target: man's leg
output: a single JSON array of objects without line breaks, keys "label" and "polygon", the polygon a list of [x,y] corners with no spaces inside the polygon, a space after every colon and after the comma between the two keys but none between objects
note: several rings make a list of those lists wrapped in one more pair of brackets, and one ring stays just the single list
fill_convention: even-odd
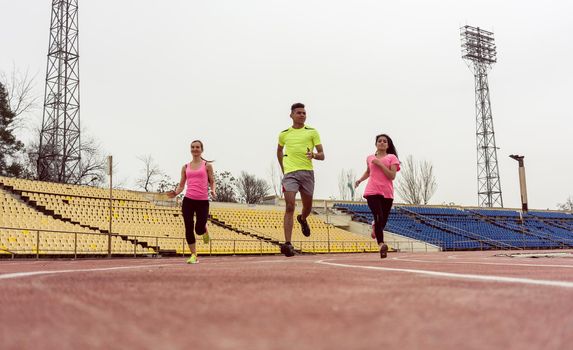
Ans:
[{"label": "man's leg", "polygon": [[303,205],[302,214],[297,216],[297,220],[301,226],[302,233],[305,237],[309,237],[311,233],[311,230],[308,224],[306,219],[310,214],[312,207],[312,194],[305,193],[301,191],[301,197]]},{"label": "man's leg", "polygon": [[310,215],[312,208],[313,197],[314,187],[314,175],[313,171],[301,171],[299,174],[299,180],[301,184],[300,193],[303,206],[301,215],[297,216],[297,220],[301,226],[302,232],[304,236],[309,237],[311,233],[311,229],[307,222],[306,218]]},{"label": "man's leg", "polygon": [[310,214],[312,209],[313,195],[311,194],[307,194],[301,191],[300,193],[303,206],[301,216],[302,214],[302,219],[306,221],[306,219]]},{"label": "man's leg", "polygon": [[295,200],[296,192],[284,192],[284,197],[286,205],[284,219],[284,233],[286,242],[290,242],[292,237],[293,222],[293,218],[295,207]]}]

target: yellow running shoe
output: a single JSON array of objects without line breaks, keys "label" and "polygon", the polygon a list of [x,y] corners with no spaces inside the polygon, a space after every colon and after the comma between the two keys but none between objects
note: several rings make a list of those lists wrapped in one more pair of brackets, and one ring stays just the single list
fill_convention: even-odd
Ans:
[{"label": "yellow running shoe", "polygon": [[197,256],[194,254],[192,254],[190,258],[186,261],[188,265],[189,264],[197,264],[198,262]]},{"label": "yellow running shoe", "polygon": [[204,234],[202,235],[203,243],[205,244],[209,244],[210,239],[209,234],[207,230],[207,227],[206,230]]}]

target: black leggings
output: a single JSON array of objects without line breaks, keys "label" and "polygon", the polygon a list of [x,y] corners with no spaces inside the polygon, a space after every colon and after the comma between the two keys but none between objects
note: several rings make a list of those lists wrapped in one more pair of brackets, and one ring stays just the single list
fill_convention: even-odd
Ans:
[{"label": "black leggings", "polygon": [[197,221],[195,225],[195,231],[198,235],[202,235],[206,232],[206,228],[209,211],[209,200],[195,200],[185,197],[184,197],[182,205],[182,212],[185,226],[186,240],[189,245],[196,243],[194,232],[194,214],[196,214]]},{"label": "black leggings", "polygon": [[384,229],[386,225],[393,202],[393,198],[386,198],[381,195],[371,195],[366,197],[368,205],[373,215],[374,219],[374,225],[376,237],[377,241],[379,244],[384,242],[383,235]]}]

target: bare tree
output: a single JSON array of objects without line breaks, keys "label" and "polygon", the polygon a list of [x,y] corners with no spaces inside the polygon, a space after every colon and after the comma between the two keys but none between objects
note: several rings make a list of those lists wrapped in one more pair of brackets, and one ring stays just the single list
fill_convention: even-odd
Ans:
[{"label": "bare tree", "polygon": [[162,174],[161,178],[158,183],[156,188],[157,192],[161,193],[170,191],[174,189],[178,186],[179,183],[173,180],[172,179],[172,178],[165,174]]},{"label": "bare tree", "polygon": [[401,165],[400,177],[398,178],[396,190],[397,192],[404,201],[409,204],[421,204],[421,197],[420,190],[418,184],[418,180],[417,169],[415,165],[413,157],[410,154],[406,159]]},{"label": "bare tree", "polygon": [[270,187],[265,180],[261,179],[257,179],[254,175],[249,174],[243,171],[237,182],[237,186],[239,197],[242,201],[248,204],[254,204],[261,203],[268,194],[270,190]]},{"label": "bare tree", "polygon": [[38,179],[38,174],[37,167],[39,147],[39,129],[35,130],[36,137],[31,141],[27,144],[25,149],[26,157],[24,163],[29,175],[28,178],[33,179]]},{"label": "bare tree", "polygon": [[557,204],[557,206],[560,210],[569,211],[573,211],[573,196],[569,196],[565,201],[566,202]]},{"label": "bare tree", "polygon": [[430,200],[435,193],[437,189],[437,183],[433,171],[433,165],[431,162],[424,160],[418,164],[419,168],[421,193],[421,197],[423,204],[428,204]]},{"label": "bare tree", "polygon": [[107,158],[102,153],[100,145],[92,137],[84,137],[84,141],[80,144],[81,155],[80,168],[75,184],[99,186],[103,184],[106,177]]},{"label": "bare tree", "polygon": [[410,154],[401,165],[400,177],[398,177],[396,191],[405,202],[409,204],[428,204],[431,198],[434,194],[437,188],[437,183],[433,171],[433,166],[431,162],[427,161],[416,162]]},{"label": "bare tree", "polygon": [[16,119],[22,114],[35,110],[38,106],[38,102],[39,96],[34,96],[33,94],[34,80],[35,76],[30,76],[28,69],[23,73],[14,67],[8,77],[4,72],[0,73],[0,80],[6,87],[8,97],[7,99],[10,107]]},{"label": "bare tree", "polygon": [[217,187],[216,194],[214,200],[220,202],[229,202],[236,203],[237,201],[236,189],[237,185],[237,181],[232,175],[229,171],[225,171],[221,172],[215,171],[214,176],[215,182]]},{"label": "bare tree", "polygon": [[[94,138],[88,135],[83,137],[83,140],[80,146],[81,161],[77,175],[72,179],[70,183],[77,184],[99,186],[103,184],[106,178],[106,174],[107,160],[101,149],[101,147]],[[40,130],[36,129],[34,133],[38,136],[27,144],[25,152],[26,154],[23,162],[26,170],[23,177],[38,179],[37,165],[39,154],[39,141]],[[44,151],[50,152],[49,148],[44,148]]]},{"label": "bare tree", "polygon": [[271,162],[269,171],[269,175],[271,180],[271,185],[276,197],[282,198],[283,197],[282,186],[282,178],[283,176],[279,166],[276,162]]},{"label": "bare tree", "polygon": [[155,162],[151,155],[144,155],[137,158],[143,163],[143,167],[140,173],[140,177],[136,179],[136,185],[140,188],[147,192],[153,191],[155,186],[160,182],[163,175],[163,173]]}]

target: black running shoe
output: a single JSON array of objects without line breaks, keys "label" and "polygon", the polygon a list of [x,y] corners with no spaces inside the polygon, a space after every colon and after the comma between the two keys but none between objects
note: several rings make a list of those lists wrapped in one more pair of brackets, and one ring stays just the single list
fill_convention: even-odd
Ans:
[{"label": "black running shoe", "polygon": [[301,226],[302,232],[304,236],[309,237],[311,233],[311,231],[307,221],[302,219],[302,215],[300,214],[298,215],[297,216],[297,220]]},{"label": "black running shoe", "polygon": [[380,255],[381,259],[383,259],[387,257],[388,247],[386,244],[382,244],[382,246],[380,248]]},{"label": "black running shoe", "polygon": [[295,255],[294,247],[289,243],[284,243],[286,244],[281,244],[280,249],[282,254],[283,254],[287,257],[291,257]]}]

